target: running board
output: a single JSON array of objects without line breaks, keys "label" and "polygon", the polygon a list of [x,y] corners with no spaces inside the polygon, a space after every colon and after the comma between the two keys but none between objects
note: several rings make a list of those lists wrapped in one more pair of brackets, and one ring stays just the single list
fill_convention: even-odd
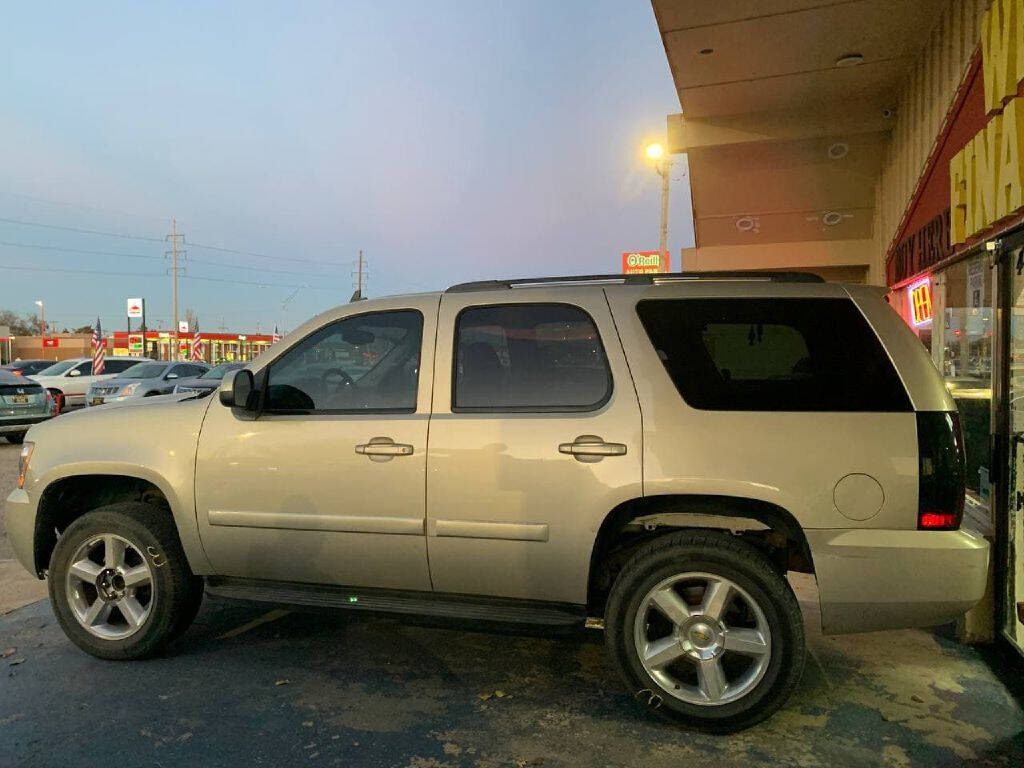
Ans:
[{"label": "running board", "polygon": [[507,623],[564,627],[583,626],[587,618],[585,606],[570,604],[464,595],[332,586],[219,577],[207,578],[207,592],[225,598],[318,608],[332,608],[469,620],[477,620]]}]

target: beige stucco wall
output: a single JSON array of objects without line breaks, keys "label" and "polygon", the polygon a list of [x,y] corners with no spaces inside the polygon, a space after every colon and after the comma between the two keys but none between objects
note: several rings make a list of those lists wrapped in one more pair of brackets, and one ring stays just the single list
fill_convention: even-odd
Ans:
[{"label": "beige stucco wall", "polygon": [[746,246],[712,246],[682,249],[682,263],[684,271],[707,271],[752,269],[775,270],[798,270],[814,272],[829,280],[840,282],[869,282],[869,263],[876,246],[872,240],[845,240],[841,241],[807,241],[757,244]]}]

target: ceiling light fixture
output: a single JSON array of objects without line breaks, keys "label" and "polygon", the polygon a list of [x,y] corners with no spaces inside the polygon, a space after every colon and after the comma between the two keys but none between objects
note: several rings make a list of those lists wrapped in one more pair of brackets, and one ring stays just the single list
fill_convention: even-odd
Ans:
[{"label": "ceiling light fixture", "polygon": [[843,217],[840,213],[833,211],[828,211],[823,214],[821,219],[823,224],[830,227],[838,225],[842,221]]},{"label": "ceiling light fixture", "polygon": [[844,142],[836,142],[828,147],[827,154],[830,160],[838,160],[847,156],[850,148],[848,144]]},{"label": "ceiling light fixture", "polygon": [[841,56],[836,59],[835,64],[836,67],[851,67],[860,65],[864,63],[865,57],[860,53],[849,53]]}]

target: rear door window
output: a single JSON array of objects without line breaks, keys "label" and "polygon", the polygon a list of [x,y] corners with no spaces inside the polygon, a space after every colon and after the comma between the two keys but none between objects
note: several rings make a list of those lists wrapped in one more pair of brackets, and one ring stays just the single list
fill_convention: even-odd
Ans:
[{"label": "rear door window", "polygon": [[600,407],[610,396],[612,379],[599,334],[590,316],[579,307],[560,304],[515,304],[466,308],[460,313],[456,325],[456,363],[452,406],[454,411],[585,411]]},{"label": "rear door window", "polygon": [[852,301],[845,299],[671,299],[640,301],[636,311],[667,372],[684,400],[695,408],[713,410],[761,411],[884,412],[912,410],[909,398],[881,343]]}]

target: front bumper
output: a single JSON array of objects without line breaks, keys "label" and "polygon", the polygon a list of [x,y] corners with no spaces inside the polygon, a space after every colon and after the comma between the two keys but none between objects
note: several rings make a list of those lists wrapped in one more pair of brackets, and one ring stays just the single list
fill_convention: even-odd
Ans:
[{"label": "front bumper", "polygon": [[940,625],[954,620],[978,603],[985,593],[989,560],[989,545],[984,539],[968,531],[904,531],[857,529],[805,530],[811,549],[819,591],[823,633],[833,634]]},{"label": "front bumper", "polygon": [[25,490],[16,488],[7,497],[4,508],[6,533],[17,559],[32,575],[37,575],[34,560],[34,544],[35,510],[28,494]]},{"label": "front bumper", "polygon": [[0,418],[0,435],[19,433],[26,431],[31,426],[48,420],[53,418],[54,414],[47,414],[45,415],[29,416],[7,417]]}]

